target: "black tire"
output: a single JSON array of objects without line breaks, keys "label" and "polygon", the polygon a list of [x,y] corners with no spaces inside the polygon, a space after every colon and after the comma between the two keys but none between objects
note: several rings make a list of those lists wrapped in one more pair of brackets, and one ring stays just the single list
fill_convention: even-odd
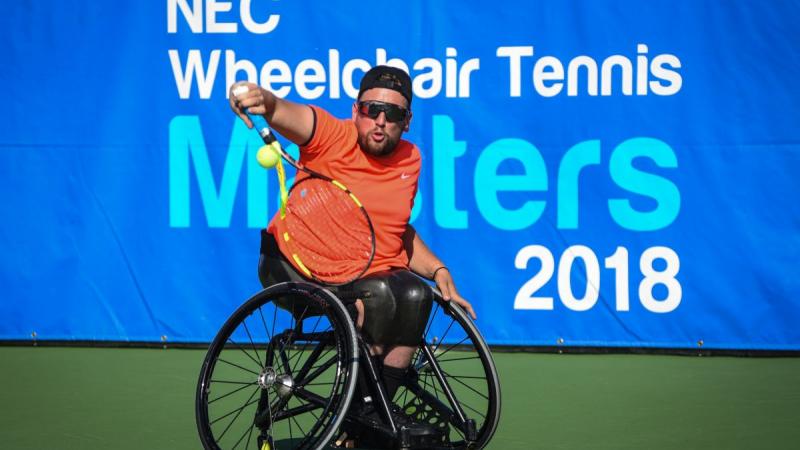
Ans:
[{"label": "black tire", "polygon": [[498,374],[488,346],[475,325],[461,307],[454,303],[445,301],[437,294],[424,335],[424,343],[433,354],[446,382],[467,419],[475,420],[475,431],[474,440],[467,438],[463,425],[458,425],[457,414],[445,392],[445,388],[434,367],[428,362],[422,344],[416,352],[404,387],[396,394],[394,401],[409,415],[420,421],[439,427],[445,436],[441,447],[459,449],[480,449],[486,446],[494,434],[499,422],[501,407],[501,394]]},{"label": "black tire", "polygon": [[353,396],[358,370],[358,350],[354,326],[342,303],[328,291],[310,283],[280,283],[259,292],[242,305],[225,323],[211,344],[202,366],[196,393],[196,418],[198,430],[204,448],[212,450],[257,449],[260,442],[269,441],[271,449],[322,449],[331,441]]}]

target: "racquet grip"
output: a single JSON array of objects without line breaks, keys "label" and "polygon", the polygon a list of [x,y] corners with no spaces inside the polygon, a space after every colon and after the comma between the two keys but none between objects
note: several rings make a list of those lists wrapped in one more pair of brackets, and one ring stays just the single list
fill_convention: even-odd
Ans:
[{"label": "racquet grip", "polygon": [[[266,145],[269,145],[276,141],[275,137],[271,132],[267,122],[263,116],[249,113],[248,109],[244,109],[244,111],[253,123],[254,127],[259,133]],[[249,88],[245,85],[240,85],[233,89],[232,93],[235,97],[249,91]]]}]

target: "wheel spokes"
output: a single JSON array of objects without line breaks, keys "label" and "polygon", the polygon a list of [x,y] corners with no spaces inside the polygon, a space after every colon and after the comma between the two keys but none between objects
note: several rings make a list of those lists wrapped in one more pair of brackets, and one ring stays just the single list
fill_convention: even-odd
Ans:
[{"label": "wheel spokes", "polygon": [[293,315],[270,301],[253,309],[225,337],[225,344],[220,346],[212,369],[207,378],[204,400],[209,431],[220,449],[249,448],[255,440],[253,433],[259,436],[258,441],[269,438],[275,449],[293,449],[310,445],[318,440],[338,414],[333,405],[340,403],[344,386],[343,378],[349,373],[340,368],[343,359],[341,337],[332,324],[332,319],[325,314],[307,317],[308,306],[298,315]]}]

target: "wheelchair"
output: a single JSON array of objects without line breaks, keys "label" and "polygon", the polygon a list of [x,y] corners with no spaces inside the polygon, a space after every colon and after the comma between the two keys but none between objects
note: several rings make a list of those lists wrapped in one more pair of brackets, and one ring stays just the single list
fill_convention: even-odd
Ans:
[{"label": "wheelchair", "polygon": [[[392,400],[387,398],[368,345],[357,330],[343,300],[368,297],[368,292],[355,293],[305,282],[286,282],[271,286],[254,295],[232,314],[211,343],[201,369],[196,392],[196,421],[203,448],[217,450],[248,449],[269,450],[330,448],[345,429],[363,425],[363,417],[348,412],[358,382],[367,388],[383,423],[372,427],[369,448],[482,449],[490,441],[498,425],[501,399],[498,375],[489,348],[472,321],[457,304],[443,300],[438,291],[426,326],[403,384]],[[416,442],[391,418],[392,403],[413,420],[431,425],[438,433],[424,442]]]}]

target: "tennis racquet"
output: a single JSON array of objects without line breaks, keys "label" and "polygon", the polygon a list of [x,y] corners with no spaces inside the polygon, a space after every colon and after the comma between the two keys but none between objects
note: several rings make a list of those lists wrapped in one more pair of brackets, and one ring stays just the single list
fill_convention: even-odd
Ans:
[{"label": "tennis racquet", "polygon": [[[283,236],[276,236],[289,252],[288,259],[309,278],[330,285],[345,285],[361,277],[368,269],[374,257],[375,249],[375,235],[372,223],[364,207],[358,199],[346,186],[328,176],[307,168],[285,152],[263,117],[247,113],[266,145],[276,152],[288,163],[308,176],[294,183],[287,195],[282,165],[277,166],[281,188],[281,208],[278,220],[285,224]],[[233,95],[240,95],[248,91],[248,86],[240,85],[233,89]]]}]

